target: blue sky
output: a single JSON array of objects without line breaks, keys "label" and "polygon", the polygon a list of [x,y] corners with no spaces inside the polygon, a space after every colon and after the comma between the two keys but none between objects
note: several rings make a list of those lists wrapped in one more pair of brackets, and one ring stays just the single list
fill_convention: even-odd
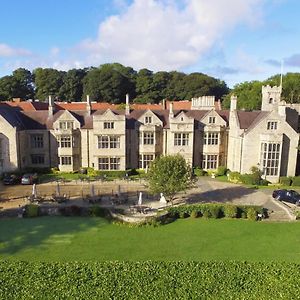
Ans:
[{"label": "blue sky", "polygon": [[15,68],[22,67],[32,70],[37,67],[51,67],[63,70],[113,62],[118,62],[136,69],[147,68],[154,71],[165,70],[177,70],[187,72],[203,72],[226,81],[229,86],[248,80],[261,80],[280,72],[280,62],[284,61],[284,72],[300,72],[300,28],[299,24],[300,10],[300,1],[296,0],[87,0],[53,0],[49,1],[31,0],[11,0],[1,2],[0,37],[0,76],[9,75]]}]

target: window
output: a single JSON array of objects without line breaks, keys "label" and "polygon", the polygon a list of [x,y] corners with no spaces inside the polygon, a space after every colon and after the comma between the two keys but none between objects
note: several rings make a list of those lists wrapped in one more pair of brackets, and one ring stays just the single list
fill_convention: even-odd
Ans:
[{"label": "window", "polygon": [[71,165],[72,163],[72,157],[70,156],[61,156],[60,159],[60,164],[63,165]]},{"label": "window", "polygon": [[62,130],[68,130],[73,129],[73,122],[71,121],[60,121],[59,124],[59,128]]},{"label": "window", "polygon": [[32,164],[44,164],[44,155],[34,154],[36,155],[31,155],[31,160]]},{"label": "window", "polygon": [[59,141],[59,147],[64,148],[71,148],[72,144],[72,140],[71,136],[60,136]]},{"label": "window", "polygon": [[140,155],[139,156],[139,168],[144,169],[146,169],[149,165],[154,159],[154,155],[152,154],[142,154]]},{"label": "window", "polygon": [[218,165],[218,155],[212,154],[206,154],[202,156],[202,168],[207,170],[210,169],[217,169]]},{"label": "window", "polygon": [[104,122],[104,129],[114,129],[114,122]]},{"label": "window", "polygon": [[142,144],[147,145],[153,145],[154,143],[154,132],[143,132],[142,135]]},{"label": "window", "polygon": [[44,146],[43,139],[43,135],[41,134],[37,134],[35,135],[31,135],[30,138],[31,144],[31,148],[43,148]]},{"label": "window", "polygon": [[118,157],[99,157],[98,160],[98,164],[99,170],[119,170],[120,168],[120,158]]},{"label": "window", "polygon": [[209,124],[215,124],[216,118],[217,117],[211,116],[209,118]]},{"label": "window", "polygon": [[267,130],[277,130],[277,121],[268,121],[267,124]]},{"label": "window", "polygon": [[278,175],[280,159],[280,143],[262,143],[261,146],[261,166],[263,167],[262,171],[264,175],[274,176]]},{"label": "window", "polygon": [[146,116],[145,119],[145,124],[151,124],[152,122],[152,117],[150,116]]},{"label": "window", "polygon": [[189,134],[187,133],[175,133],[174,136],[174,145],[177,146],[188,146],[189,136]]},{"label": "window", "polygon": [[219,143],[219,133],[215,132],[207,132],[205,133],[204,134],[204,145],[218,145]]},{"label": "window", "polygon": [[116,136],[100,135],[102,136],[98,136],[98,149],[105,149],[112,148],[110,149],[116,148],[120,148],[120,136]]},{"label": "window", "polygon": [[273,102],[273,98],[271,98],[273,97],[269,98],[269,104],[272,104]]}]

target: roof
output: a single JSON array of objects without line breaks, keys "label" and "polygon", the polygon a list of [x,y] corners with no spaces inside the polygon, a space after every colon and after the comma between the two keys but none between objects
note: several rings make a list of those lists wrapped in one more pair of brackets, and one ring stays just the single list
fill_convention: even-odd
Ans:
[{"label": "roof", "polygon": [[269,112],[259,111],[250,111],[252,112],[246,111],[237,111],[237,115],[241,129],[249,129],[250,125],[251,127],[257,124],[262,118],[268,114],[269,114]]}]

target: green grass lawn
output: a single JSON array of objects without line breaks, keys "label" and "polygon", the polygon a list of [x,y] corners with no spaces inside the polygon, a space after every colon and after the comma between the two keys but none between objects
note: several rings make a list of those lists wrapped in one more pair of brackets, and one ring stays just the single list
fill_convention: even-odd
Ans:
[{"label": "green grass lawn", "polygon": [[0,221],[0,259],[9,259],[35,261],[72,261],[135,260],[190,260],[203,261],[214,260],[218,261],[231,260],[300,262],[300,223],[278,223],[256,222],[244,220],[220,220],[190,219],[178,220],[171,224],[158,227],[149,227],[133,228],[112,224],[100,218],[62,217],[43,217],[32,219],[9,219]]}]

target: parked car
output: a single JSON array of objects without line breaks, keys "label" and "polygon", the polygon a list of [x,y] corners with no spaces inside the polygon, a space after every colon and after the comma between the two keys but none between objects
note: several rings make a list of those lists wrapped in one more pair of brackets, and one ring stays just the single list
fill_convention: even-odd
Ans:
[{"label": "parked car", "polygon": [[274,190],[272,195],[273,197],[274,198],[280,201],[283,201],[295,204],[298,206],[300,205],[300,194],[297,192],[293,190],[279,189],[281,190]]},{"label": "parked car", "polygon": [[28,174],[24,174],[21,179],[21,184],[25,185],[29,185],[32,184],[37,183],[37,180],[38,178],[36,173],[32,174],[30,173],[26,173]]},{"label": "parked car", "polygon": [[4,176],[3,180],[3,184],[6,185],[11,185],[18,184],[22,181],[21,180],[20,176],[18,176],[14,174],[12,174]]}]

